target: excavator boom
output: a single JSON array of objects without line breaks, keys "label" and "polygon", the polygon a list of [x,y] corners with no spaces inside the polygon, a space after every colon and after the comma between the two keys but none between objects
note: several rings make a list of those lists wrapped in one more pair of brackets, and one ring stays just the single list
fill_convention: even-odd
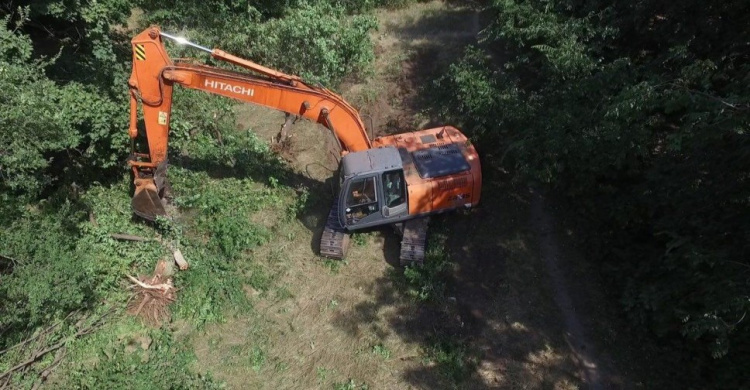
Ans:
[{"label": "excavator boom", "polygon": [[[153,220],[159,215],[166,215],[160,200],[164,181],[163,174],[166,169],[173,88],[175,84],[267,107],[317,122],[330,130],[339,141],[342,154],[370,149],[371,143],[364,125],[356,109],[330,90],[305,83],[298,76],[288,75],[216,49],[211,50],[161,32],[158,28],[153,27],[132,38],[133,64],[129,85],[131,93],[129,137],[136,139],[138,135],[138,105],[142,108],[148,147],[147,155],[134,152],[129,162],[134,172],[136,190],[132,204],[135,213],[147,219]],[[239,66],[253,73],[246,73],[192,63],[187,61],[173,61],[166,51],[162,37],[172,38],[211,53],[213,58]]]}]

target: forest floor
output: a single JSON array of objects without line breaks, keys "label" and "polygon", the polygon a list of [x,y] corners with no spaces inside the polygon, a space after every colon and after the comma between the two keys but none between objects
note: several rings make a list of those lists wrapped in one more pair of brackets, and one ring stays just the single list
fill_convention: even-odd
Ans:
[{"label": "forest floor", "polygon": [[[209,372],[232,388],[304,389],[499,388],[521,389],[638,388],[648,375],[644,360],[637,361],[631,337],[602,292],[595,270],[586,267],[572,244],[573,234],[556,221],[550,200],[528,188],[511,185],[505,172],[487,166],[481,207],[433,219],[432,226],[445,238],[441,245],[450,259],[448,270],[422,287],[442,292],[422,301],[398,265],[399,238],[388,228],[356,234],[346,262],[332,262],[316,257],[318,239],[332,198],[326,180],[335,166],[327,152],[328,134],[312,123],[302,122],[294,125],[291,145],[284,155],[316,198],[297,220],[285,227],[287,235],[274,238],[254,251],[254,258],[267,258],[273,286],[263,291],[245,287],[255,309],[199,331],[184,323],[179,331],[195,346],[197,371]],[[360,108],[368,126],[370,119],[377,135],[438,125],[440,119],[430,117],[423,88],[461,54],[466,45],[475,43],[482,19],[478,10],[435,0],[400,10],[377,12],[380,28],[373,35],[377,55],[374,73],[360,80],[347,81],[340,89],[347,100]],[[250,129],[270,141],[283,121],[283,115],[247,105],[237,107],[238,129]],[[252,223],[271,226],[281,216],[271,210],[255,214]]]}]

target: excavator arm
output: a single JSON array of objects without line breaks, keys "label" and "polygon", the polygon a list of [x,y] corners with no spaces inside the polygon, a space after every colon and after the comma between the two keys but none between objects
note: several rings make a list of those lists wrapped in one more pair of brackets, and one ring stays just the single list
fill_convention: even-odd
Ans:
[{"label": "excavator arm", "polygon": [[[175,84],[259,105],[309,119],[322,125],[331,131],[339,141],[342,154],[370,149],[372,146],[365,127],[357,111],[338,95],[327,89],[310,85],[302,81],[298,76],[288,75],[216,49],[211,50],[161,32],[158,28],[152,27],[132,39],[133,57],[132,73],[129,81],[131,105],[129,135],[133,141],[138,137],[138,105],[142,108],[149,153],[138,153],[134,150],[129,162],[134,174],[135,193],[132,204],[135,214],[150,220],[165,214],[160,195],[164,187],[166,170],[173,88]],[[246,73],[183,61],[173,61],[167,53],[162,40],[165,36],[208,52],[216,59],[236,65],[252,72]]]}]

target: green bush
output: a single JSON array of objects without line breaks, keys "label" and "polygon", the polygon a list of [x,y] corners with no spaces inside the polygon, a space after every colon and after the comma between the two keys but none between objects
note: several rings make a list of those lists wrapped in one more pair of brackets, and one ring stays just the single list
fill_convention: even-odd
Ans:
[{"label": "green bush", "polygon": [[[371,15],[347,15],[347,7],[334,3],[322,2],[310,3],[302,1],[290,4],[281,11],[273,11],[265,5],[256,3],[239,5],[232,2],[215,0],[210,2],[182,3],[173,5],[169,2],[144,2],[139,5],[146,11],[145,24],[156,23],[168,31],[180,31],[195,41],[207,46],[214,46],[237,55],[285,72],[301,76],[309,82],[332,86],[347,76],[365,71],[374,59],[373,46],[369,38],[369,32],[378,26]],[[205,18],[205,14],[222,14],[223,18]],[[188,55],[196,56],[194,51],[182,51]]]},{"label": "green bush", "polygon": [[65,60],[65,46],[52,58],[34,57],[34,42],[24,31],[32,14],[29,7],[18,9],[18,13],[5,15],[0,33],[0,86],[5,92],[0,99],[0,126],[8,132],[0,141],[0,190],[36,195],[53,183],[64,177],[91,171],[96,168],[111,168],[126,154],[118,150],[125,144],[126,134],[113,124],[125,120],[124,98],[114,99],[109,96],[111,85],[86,84],[80,81],[54,81],[46,75]]},{"label": "green bush", "polygon": [[347,10],[350,13],[365,13],[373,10],[377,8],[396,9],[406,7],[417,2],[417,0],[330,0],[332,4],[340,6]]},{"label": "green bush", "polygon": [[253,37],[263,37],[249,47],[249,58],[258,58],[263,62],[292,74],[298,74],[308,81],[333,86],[345,76],[364,70],[374,59],[373,45],[369,38],[369,32],[377,27],[375,19],[367,15],[358,15],[351,17],[345,17],[343,8],[322,5],[314,6],[305,5],[300,8],[290,11],[282,18],[271,20],[264,24],[258,25],[256,30],[251,33]]},{"label": "green bush", "polygon": [[[442,113],[455,115],[465,126],[487,153],[482,163],[515,168],[517,179],[543,183],[567,197],[590,231],[587,251],[612,279],[632,323],[664,339],[679,342],[686,355],[700,356],[691,363],[706,370],[717,387],[735,388],[740,378],[733,363],[747,359],[750,339],[746,314],[750,309],[745,238],[750,231],[746,166],[749,162],[747,130],[750,126],[750,66],[742,47],[750,35],[745,27],[750,21],[741,1],[719,2],[641,2],[603,6],[595,2],[495,0],[488,10],[493,22],[483,31],[482,50],[470,49],[438,82],[442,89],[457,93],[445,98]],[[722,19],[719,25],[707,21]]]}]

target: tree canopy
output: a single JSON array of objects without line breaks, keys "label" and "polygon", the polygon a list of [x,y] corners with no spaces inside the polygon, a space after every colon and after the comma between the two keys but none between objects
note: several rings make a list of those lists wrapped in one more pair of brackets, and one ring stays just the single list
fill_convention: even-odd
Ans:
[{"label": "tree canopy", "polygon": [[631,321],[666,340],[682,339],[681,348],[701,358],[683,363],[701,367],[719,387],[733,388],[743,382],[733,362],[747,358],[750,345],[747,314],[750,309],[748,247],[750,234],[748,170],[750,163],[750,54],[747,44],[750,34],[750,8],[746,1],[672,2],[659,0],[609,3],[571,0],[496,0],[487,8],[492,21],[482,33],[482,46],[470,49],[437,83],[441,88],[457,92],[441,112],[464,121],[486,148],[499,150],[488,163],[515,168],[518,178],[544,183],[565,196],[588,227],[587,253],[616,284],[616,293]]}]

